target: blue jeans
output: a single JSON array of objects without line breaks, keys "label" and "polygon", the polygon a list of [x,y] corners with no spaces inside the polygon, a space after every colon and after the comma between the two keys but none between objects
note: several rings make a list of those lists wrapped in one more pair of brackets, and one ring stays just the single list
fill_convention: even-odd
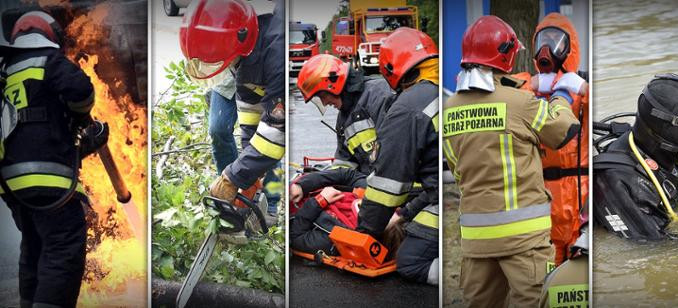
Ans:
[{"label": "blue jeans", "polygon": [[212,140],[212,148],[213,160],[216,166],[219,176],[224,168],[235,160],[238,155],[237,145],[233,134],[234,130],[234,126],[237,120],[237,109],[235,101],[233,97],[229,99],[225,98],[215,91],[211,91],[206,95],[210,95],[209,122],[209,134]]}]

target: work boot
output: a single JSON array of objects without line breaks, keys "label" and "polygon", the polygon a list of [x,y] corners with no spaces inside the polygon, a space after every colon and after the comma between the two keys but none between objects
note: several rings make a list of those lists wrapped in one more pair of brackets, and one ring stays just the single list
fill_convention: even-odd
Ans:
[{"label": "work boot", "polygon": [[238,191],[238,187],[231,182],[228,177],[224,171],[218,178],[213,181],[209,188],[211,196],[225,201],[232,204],[236,197]]}]

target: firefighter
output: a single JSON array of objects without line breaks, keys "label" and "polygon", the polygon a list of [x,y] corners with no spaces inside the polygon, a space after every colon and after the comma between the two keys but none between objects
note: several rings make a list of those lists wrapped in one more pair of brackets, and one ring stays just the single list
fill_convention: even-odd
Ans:
[{"label": "firefighter", "polygon": [[219,78],[225,70],[233,70],[236,80],[236,101],[242,137],[243,150],[235,161],[228,165],[210,186],[210,194],[215,197],[232,203],[239,189],[245,190],[250,187],[269,170],[273,169],[285,154],[284,61],[285,56],[284,11],[284,4],[278,0],[272,14],[257,15],[251,5],[241,0],[201,0],[192,2],[184,16],[180,31],[180,42],[182,53],[187,58],[186,71],[192,77],[198,79]]},{"label": "firefighter", "polygon": [[464,293],[464,299],[470,307],[506,307],[509,302],[518,307],[537,307],[548,263],[553,260],[553,249],[549,242],[551,223],[550,195],[544,185],[539,150],[539,143],[554,149],[562,147],[574,137],[579,129],[579,124],[570,107],[571,98],[566,90],[556,89],[549,101],[538,99],[531,93],[519,89],[523,82],[508,75],[512,69],[516,55],[523,47],[512,28],[497,16],[483,16],[471,25],[463,35],[461,69],[458,77],[456,93],[445,104],[443,118],[443,150],[461,191],[460,212],[462,267],[460,283]]},{"label": "firefighter", "polygon": [[18,121],[13,131],[4,142],[5,151],[1,166],[2,197],[12,211],[13,218],[22,235],[19,269],[19,291],[21,299],[21,307],[75,307],[77,300],[85,267],[85,253],[87,234],[85,211],[89,203],[83,187],[76,181],[81,157],[92,152],[92,147],[81,154],[82,148],[77,146],[76,129],[89,123],[89,113],[94,103],[93,87],[87,75],[77,66],[66,58],[61,50],[62,30],[54,18],[42,11],[31,11],[24,14],[16,21],[11,34],[12,55],[5,59],[4,71],[7,75],[7,83],[3,90],[5,99],[16,107],[18,114]]},{"label": "firefighter", "polygon": [[638,99],[636,117],[632,128],[621,128],[620,136],[593,158],[594,166],[593,200],[594,204],[593,212],[595,221],[609,231],[623,238],[639,241],[674,239],[678,236],[675,229],[666,227],[676,219],[673,213],[678,209],[678,195],[675,189],[678,185],[676,158],[678,151],[678,103],[675,98],[678,94],[678,74],[663,74],[658,75],[647,84]]},{"label": "firefighter", "polygon": [[531,89],[538,96],[548,98],[553,92],[555,87],[566,87],[573,100],[570,107],[581,124],[581,128],[576,137],[559,150],[553,150],[546,147],[542,147],[545,154],[542,158],[545,185],[552,195],[552,221],[551,240],[555,247],[556,257],[555,262],[558,266],[565,260],[572,244],[577,240],[579,227],[578,213],[581,205],[585,203],[588,197],[588,84],[577,75],[580,59],[578,35],[575,28],[567,17],[557,13],[550,13],[537,26],[533,40],[535,67],[539,73],[531,78],[517,77],[529,80],[523,87]]},{"label": "firefighter", "polygon": [[[424,33],[411,28],[401,27],[388,36],[382,43],[379,58],[380,71],[392,89],[398,92],[382,123],[377,129],[377,140],[372,155],[374,169],[367,179],[367,187],[359,217],[358,231],[368,233],[380,241],[389,222],[400,224],[406,220],[411,219],[406,228],[407,234],[397,253],[397,270],[402,276],[423,283],[438,284],[438,142],[438,82],[438,49],[432,39]],[[421,183],[423,190],[416,200],[426,200],[412,212],[404,213],[398,218],[391,220],[394,211],[405,204],[415,181]]]},{"label": "firefighter", "polygon": [[539,306],[544,308],[553,307],[589,307],[589,283],[588,275],[589,253],[588,244],[589,240],[588,229],[588,205],[584,204],[580,217],[581,225],[580,236],[571,247],[570,255],[565,262],[547,275],[543,287]]},{"label": "firefighter", "polygon": [[297,84],[306,102],[313,101],[323,114],[325,106],[332,106],[339,110],[336,123],[337,145],[333,167],[345,167],[356,169],[365,174],[369,174],[371,170],[369,158],[372,152],[376,138],[376,128],[381,122],[390,102],[393,97],[393,93],[383,78],[364,76],[362,71],[353,68],[336,57],[328,54],[321,54],[313,57],[305,63],[299,73]]}]

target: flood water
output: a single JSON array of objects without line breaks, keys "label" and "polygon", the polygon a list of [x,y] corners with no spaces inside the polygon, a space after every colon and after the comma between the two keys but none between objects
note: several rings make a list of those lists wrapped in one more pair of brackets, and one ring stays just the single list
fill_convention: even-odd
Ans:
[{"label": "flood water", "polygon": [[[619,112],[635,111],[638,96],[646,83],[657,73],[678,72],[678,12],[675,8],[676,2],[671,0],[655,1],[617,1],[607,0],[593,2],[594,106],[594,120]],[[641,244],[624,240],[599,228],[594,231],[593,256],[594,303],[596,307],[621,306],[648,307],[667,306],[674,307],[678,300],[678,242],[674,241]]]}]

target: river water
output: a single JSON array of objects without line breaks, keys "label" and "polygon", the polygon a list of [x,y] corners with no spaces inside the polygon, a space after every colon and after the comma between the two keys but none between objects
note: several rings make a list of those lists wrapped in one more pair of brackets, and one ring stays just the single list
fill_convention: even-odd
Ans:
[{"label": "river water", "polygon": [[[644,86],[657,73],[678,72],[678,12],[675,1],[668,0],[646,1],[627,0],[621,1],[606,0],[593,2],[594,106],[594,120],[618,112],[635,111],[638,96]],[[678,301],[678,242],[670,241],[659,243],[642,244],[626,241],[599,228],[594,231],[594,256],[593,275],[594,283],[594,303],[596,307],[620,306],[651,307],[663,306],[674,307]]]}]

